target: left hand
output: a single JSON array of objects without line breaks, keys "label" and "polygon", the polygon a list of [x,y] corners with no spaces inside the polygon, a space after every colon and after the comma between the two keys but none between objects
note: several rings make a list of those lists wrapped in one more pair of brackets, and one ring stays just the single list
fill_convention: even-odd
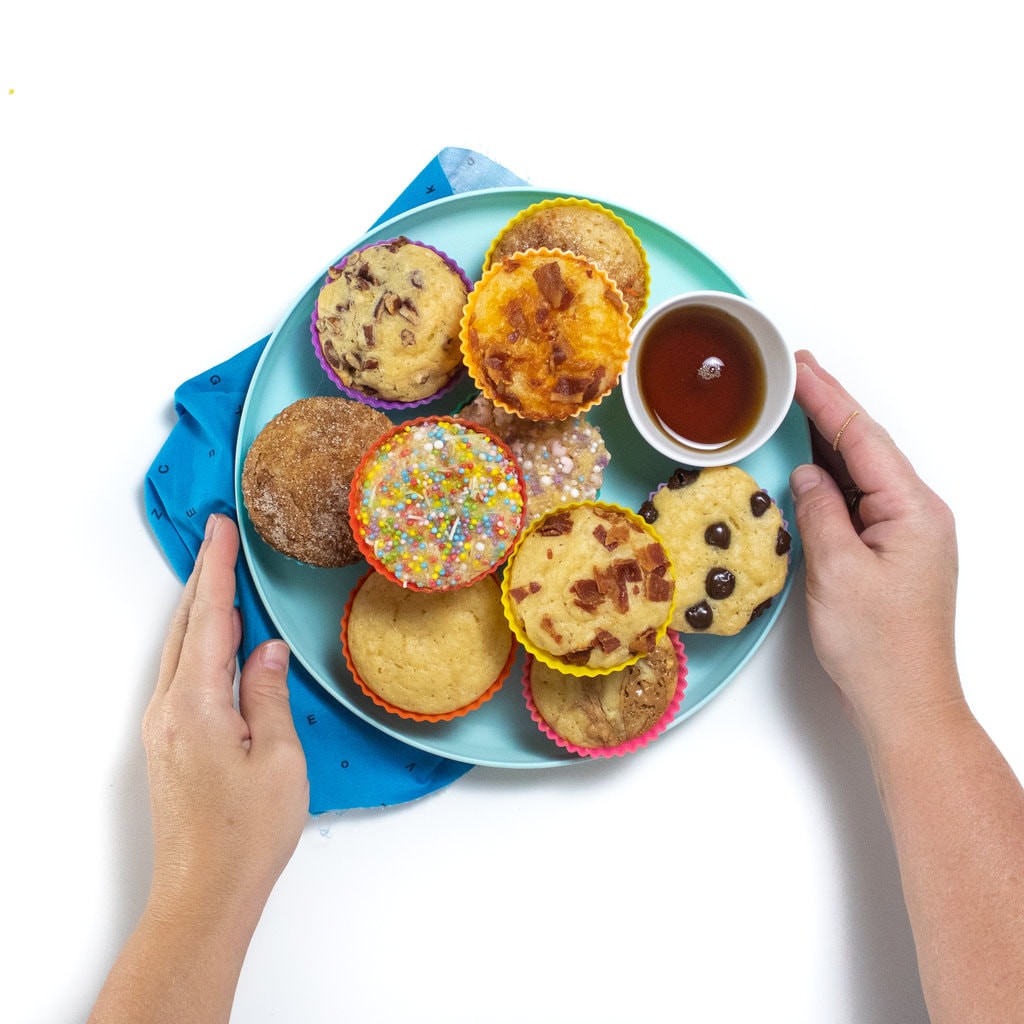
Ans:
[{"label": "left hand", "polygon": [[151,791],[155,861],[150,910],[197,912],[201,907],[238,922],[243,931],[255,926],[269,893],[296,846],[308,813],[309,790],[304,755],[292,721],[287,685],[288,647],[280,640],[270,640],[254,650],[240,673],[238,709],[233,704],[236,658],[242,628],[234,602],[238,533],[234,522],[223,516],[211,516],[195,567],[171,625],[162,656],[157,685],[143,722]]}]

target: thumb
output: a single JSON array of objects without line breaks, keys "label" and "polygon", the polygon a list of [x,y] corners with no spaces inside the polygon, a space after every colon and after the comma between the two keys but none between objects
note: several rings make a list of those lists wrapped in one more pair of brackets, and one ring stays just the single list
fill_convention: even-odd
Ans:
[{"label": "thumb", "polygon": [[253,746],[276,738],[298,743],[291,712],[287,678],[290,651],[286,643],[280,640],[269,640],[258,646],[250,655],[242,669],[239,685],[239,710],[248,726]]},{"label": "thumb", "polygon": [[790,481],[797,523],[803,543],[809,572],[826,571],[830,567],[835,568],[835,558],[858,537],[850,517],[848,506],[839,487],[830,475],[817,465],[805,464],[796,467],[791,474]]}]

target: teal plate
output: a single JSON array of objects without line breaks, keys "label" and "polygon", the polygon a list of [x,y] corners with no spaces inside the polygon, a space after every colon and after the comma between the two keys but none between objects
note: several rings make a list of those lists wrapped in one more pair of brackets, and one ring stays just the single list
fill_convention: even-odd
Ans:
[{"label": "teal plate", "polygon": [[[386,733],[427,752],[473,764],[512,768],[551,767],[579,763],[584,759],[562,750],[540,733],[527,712],[521,688],[522,655],[498,694],[482,707],[453,722],[431,724],[406,721],[375,706],[359,689],[345,666],[339,639],[341,614],[352,586],[366,570],[364,562],[340,570],[303,566],[266,546],[243,511],[240,517],[242,545],[258,591],[281,636],[318,683],[348,709]],[[268,343],[255,372],[241,416],[236,463],[236,496],[239,510],[244,509],[240,488],[241,466],[251,443],[268,420],[292,402],[308,396],[339,394],[317,360],[310,340],[310,319],[326,268],[288,312]],[[431,244],[453,257],[474,280],[479,277],[490,241],[513,216],[532,203],[560,194],[533,188],[519,187],[462,194],[431,203],[381,224],[357,242],[355,247],[400,235]],[[635,509],[676,468],[673,462],[651,450],[632,427],[618,388],[587,416],[600,427],[611,456],[600,498]],[[635,211],[597,199],[631,225],[646,250],[651,269],[650,305],[683,291],[709,288],[742,294],[736,284],[707,257],[669,229]],[[751,658],[773,626],[789,594],[795,573],[791,571],[784,591],[765,614],[735,637],[683,636],[689,668],[686,695],[673,725],[694,714],[719,692]],[[788,480],[792,467],[811,458],[809,435],[803,414],[794,406],[778,431],[764,447],[740,463],[778,502],[793,532],[792,569],[798,565],[803,551],[795,529]],[[415,409],[416,416],[453,412],[473,391],[467,382],[435,402]],[[390,414],[399,423],[402,413]]]}]

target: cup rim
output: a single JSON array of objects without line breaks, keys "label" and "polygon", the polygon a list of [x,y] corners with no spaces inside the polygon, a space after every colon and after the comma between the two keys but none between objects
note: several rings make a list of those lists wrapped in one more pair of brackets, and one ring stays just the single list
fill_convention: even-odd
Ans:
[{"label": "cup rim", "polygon": [[[629,358],[622,376],[622,392],[628,414],[634,426],[649,445],[660,453],[689,466],[700,468],[733,464],[756,451],[770,439],[788,414],[795,393],[796,367],[793,355],[778,329],[761,308],[745,297],[731,292],[708,290],[693,290],[668,297],[647,310],[634,328]],[[654,422],[640,393],[638,366],[644,340],[655,322],[672,310],[691,305],[712,306],[733,315],[748,328],[757,342],[765,365],[766,389],[764,405],[754,427],[736,443],[716,449],[700,449],[672,439]]]}]

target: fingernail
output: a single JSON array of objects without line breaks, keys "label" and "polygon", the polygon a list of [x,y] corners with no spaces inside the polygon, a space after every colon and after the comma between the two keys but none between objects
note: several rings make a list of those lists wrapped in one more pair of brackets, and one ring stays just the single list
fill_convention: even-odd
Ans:
[{"label": "fingernail", "polygon": [[287,668],[289,662],[290,652],[288,645],[280,639],[266,642],[261,649],[261,659],[265,667],[274,670],[283,670]]},{"label": "fingernail", "polygon": [[214,536],[220,518],[215,514],[211,514],[207,519],[205,527],[205,540],[209,540]]},{"label": "fingernail", "polygon": [[805,464],[796,467],[791,473],[790,486],[793,496],[798,496],[821,483],[823,472],[820,468],[812,464]]}]

